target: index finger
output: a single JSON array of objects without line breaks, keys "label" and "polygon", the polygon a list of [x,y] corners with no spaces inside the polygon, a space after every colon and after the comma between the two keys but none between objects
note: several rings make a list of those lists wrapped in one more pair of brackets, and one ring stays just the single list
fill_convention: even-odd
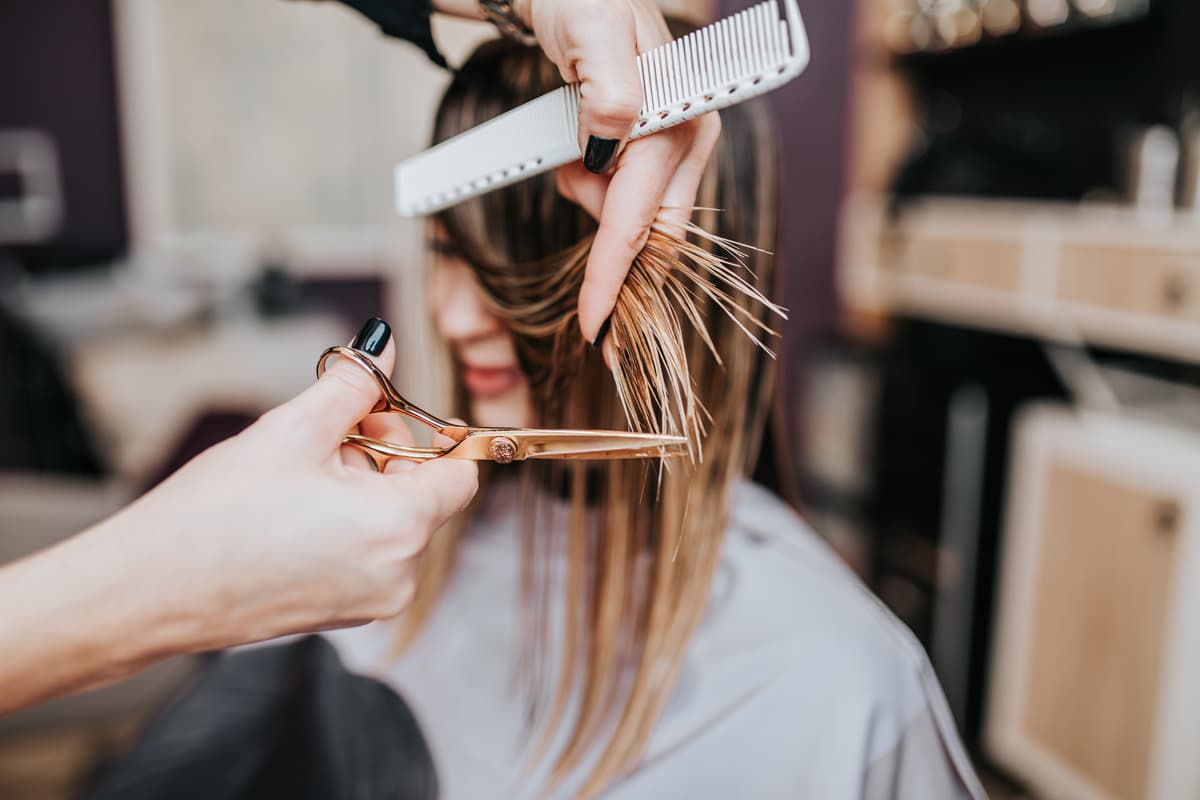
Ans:
[{"label": "index finger", "polygon": [[598,334],[611,313],[633,261],[645,245],[652,224],[659,211],[666,189],[684,154],[678,136],[686,134],[686,125],[631,143],[608,187],[598,228],[588,260],[580,296],[579,315],[580,326],[586,340],[595,343]]}]

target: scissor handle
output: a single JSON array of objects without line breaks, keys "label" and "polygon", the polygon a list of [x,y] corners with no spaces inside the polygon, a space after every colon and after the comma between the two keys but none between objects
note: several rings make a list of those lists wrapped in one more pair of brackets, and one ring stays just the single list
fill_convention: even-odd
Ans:
[{"label": "scissor handle", "polygon": [[371,375],[381,390],[382,396],[370,413],[398,413],[419,421],[450,439],[452,444],[443,448],[425,448],[402,445],[355,433],[345,435],[343,443],[365,452],[376,471],[383,471],[392,458],[420,462],[446,457],[507,464],[532,458],[567,459],[590,459],[662,458],[671,455],[682,455],[687,441],[685,437],[604,431],[538,430],[519,428],[473,428],[444,421],[412,404],[398,393],[389,379],[364,353],[347,347],[337,346],[328,349],[319,359],[317,367],[318,379],[324,374],[329,360],[334,356],[348,358]]},{"label": "scissor handle", "polygon": [[357,434],[350,434],[343,438],[343,444],[357,449],[366,455],[373,469],[378,472],[383,472],[390,461],[397,459],[415,462],[422,462],[437,459],[444,455],[447,450],[439,448],[424,448],[404,446],[378,439]]},{"label": "scissor handle", "polygon": [[[362,352],[349,347],[335,346],[325,351],[319,359],[316,370],[318,379],[326,372],[330,359],[336,356],[349,359],[372,377],[381,390],[381,397],[370,413],[397,413],[410,417],[440,433],[449,433],[450,429],[461,430],[461,428],[438,418],[406,400],[395,388],[388,377]],[[347,434],[343,440],[343,444],[356,448],[365,454],[374,469],[381,473],[392,459],[400,459],[417,462],[432,460],[443,456],[451,448],[423,448],[406,446],[359,434]]]},{"label": "scissor handle", "polygon": [[334,346],[325,351],[320,358],[317,365],[317,373],[318,379],[326,372],[328,362],[334,355],[347,358],[366,371],[375,380],[381,391],[381,399],[370,413],[400,413],[432,428],[439,433],[445,433],[448,428],[458,427],[425,411],[401,396],[389,379],[366,355],[355,349],[343,346]]}]

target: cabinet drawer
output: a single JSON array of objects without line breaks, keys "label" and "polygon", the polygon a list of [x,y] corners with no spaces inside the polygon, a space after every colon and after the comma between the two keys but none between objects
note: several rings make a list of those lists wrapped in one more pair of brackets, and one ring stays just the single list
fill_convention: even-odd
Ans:
[{"label": "cabinet drawer", "polygon": [[909,241],[903,252],[902,268],[907,272],[963,286],[1013,292],[1019,288],[1021,249],[1020,243],[991,239],[973,239],[918,237]]},{"label": "cabinet drawer", "polygon": [[1063,249],[1059,274],[1058,298],[1066,302],[1119,311],[1200,320],[1200,253],[1158,252],[1144,248],[1125,249],[1104,245],[1073,244]]}]

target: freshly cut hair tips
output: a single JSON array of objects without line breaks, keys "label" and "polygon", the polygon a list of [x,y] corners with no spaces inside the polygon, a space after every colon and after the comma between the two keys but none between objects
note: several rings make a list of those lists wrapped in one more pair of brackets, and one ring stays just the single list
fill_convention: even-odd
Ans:
[{"label": "freshly cut hair tips", "polygon": [[754,286],[744,246],[708,233],[694,223],[669,219],[656,221],[644,248],[633,265],[614,310],[610,336],[616,355],[612,370],[619,398],[632,430],[687,436],[699,459],[706,413],[689,368],[684,325],[700,339],[718,365],[724,366],[719,349],[708,332],[705,310],[714,309],[724,314],[754,343],[774,358],[762,337],[777,335],[757,312],[759,306],[786,320],[786,312]]},{"label": "freshly cut hair tips", "polygon": [[[688,437],[694,457],[700,459],[706,412],[689,368],[687,335],[695,335],[718,365],[724,365],[718,346],[708,331],[707,313],[723,313],[746,337],[773,358],[774,354],[763,339],[776,334],[762,317],[762,309],[786,320],[786,312],[752,283],[757,278],[748,266],[749,246],[725,239],[673,214],[657,219],[640,254],[635,258],[611,317],[612,373],[618,397],[631,430]],[[514,271],[509,265],[476,266],[490,303],[518,338],[525,364],[544,407],[569,393],[569,387],[581,373],[588,350],[577,325],[577,303],[592,242],[591,238],[541,266]]]}]

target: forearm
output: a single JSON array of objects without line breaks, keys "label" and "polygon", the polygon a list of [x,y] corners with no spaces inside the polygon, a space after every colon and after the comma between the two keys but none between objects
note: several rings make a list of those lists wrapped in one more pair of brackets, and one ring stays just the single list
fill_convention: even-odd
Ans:
[{"label": "forearm", "polygon": [[[64,693],[113,681],[163,658],[394,617],[411,603],[418,560],[433,532],[466,507],[478,486],[474,463],[441,459],[402,472],[379,475],[355,458],[343,460],[342,440],[377,406],[381,392],[373,376],[344,358],[304,394],[267,414],[241,434],[207,450],[120,513],[54,548],[0,569],[0,714]],[[371,319],[356,339],[385,374],[392,371],[396,350],[386,323]],[[407,429],[399,422],[387,438],[402,437]]]},{"label": "forearm", "polygon": [[110,683],[185,648],[180,645],[188,638],[188,619],[174,611],[175,599],[160,596],[166,583],[162,574],[156,575],[128,531],[129,517],[121,515],[46,551],[0,569],[0,714],[58,695]]}]

